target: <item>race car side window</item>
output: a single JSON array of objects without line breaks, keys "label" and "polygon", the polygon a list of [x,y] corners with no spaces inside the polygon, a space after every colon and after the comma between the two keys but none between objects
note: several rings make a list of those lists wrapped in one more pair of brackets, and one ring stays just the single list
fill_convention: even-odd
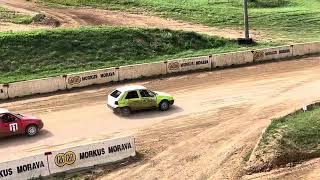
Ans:
[{"label": "race car side window", "polygon": [[2,114],[2,116],[0,118],[2,121],[2,122],[7,123],[13,122],[17,119],[15,117],[10,114],[6,113],[7,114]]},{"label": "race car side window", "polygon": [[154,95],[151,91],[145,90],[140,90],[140,95],[143,97],[154,97]]},{"label": "race car side window", "polygon": [[3,119],[2,118],[3,114],[0,114],[0,123],[3,123]]},{"label": "race car side window", "polygon": [[139,98],[137,91],[132,91],[128,92],[125,99],[134,99]]}]

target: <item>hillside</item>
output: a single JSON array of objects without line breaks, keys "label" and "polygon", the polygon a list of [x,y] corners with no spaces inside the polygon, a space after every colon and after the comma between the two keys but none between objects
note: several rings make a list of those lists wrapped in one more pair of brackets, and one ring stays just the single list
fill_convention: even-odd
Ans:
[{"label": "hillside", "polygon": [[78,71],[131,64],[191,56],[230,51],[245,49],[245,47],[238,46],[235,41],[216,37],[205,36],[191,32],[178,31],[154,29],[140,29],[120,28],[100,27],[98,28],[62,29],[47,31],[36,31],[21,33],[4,33],[0,34],[0,57],[2,64],[0,67],[0,83],[44,77]]},{"label": "hillside", "polygon": [[[190,22],[204,24],[210,26],[227,28],[242,29],[243,24],[242,17],[242,6],[240,0],[234,0],[229,3],[214,3],[216,0],[209,0],[213,3],[208,3],[208,0],[190,0],[186,1],[174,0],[155,0],[151,1],[147,0],[124,0],[122,1],[114,0],[42,0],[40,1],[49,3],[49,5],[80,6],[89,6],[97,8],[135,12],[143,12],[147,11],[162,16]],[[303,0],[293,0],[289,1],[283,0],[269,0],[265,1],[257,0],[250,4],[250,25],[253,30],[257,30],[263,33],[270,35],[269,41],[288,41],[293,40],[297,42],[320,40],[320,1],[314,0],[305,1]]]}]

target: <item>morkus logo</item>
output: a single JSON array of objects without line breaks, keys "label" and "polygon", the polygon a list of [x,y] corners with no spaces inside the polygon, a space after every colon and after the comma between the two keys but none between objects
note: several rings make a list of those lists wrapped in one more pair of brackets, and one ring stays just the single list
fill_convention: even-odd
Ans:
[{"label": "morkus logo", "polygon": [[263,51],[253,51],[253,60],[256,61],[254,60],[259,60],[263,59],[265,54],[264,53]]},{"label": "morkus logo", "polygon": [[79,76],[75,76],[73,77],[69,77],[68,80],[68,84],[72,85],[81,83],[81,77]]},{"label": "morkus logo", "polygon": [[71,165],[75,163],[76,159],[76,155],[73,151],[69,151],[65,153],[60,153],[55,156],[54,160],[55,164],[59,167],[62,167],[66,165]]},{"label": "morkus logo", "polygon": [[172,62],[168,64],[169,71],[170,70],[178,70],[179,68],[179,63],[177,62]]}]

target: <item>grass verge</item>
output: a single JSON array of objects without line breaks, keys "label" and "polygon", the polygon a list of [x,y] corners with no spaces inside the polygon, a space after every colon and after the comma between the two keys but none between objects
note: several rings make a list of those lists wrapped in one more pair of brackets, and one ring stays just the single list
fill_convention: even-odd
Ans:
[{"label": "grass verge", "polygon": [[[1,62],[0,71],[0,83],[4,83],[45,77],[79,71],[133,64],[177,58],[212,54],[231,51],[243,50],[254,47],[239,46],[234,40],[230,40],[217,37],[211,37],[190,32],[155,29],[138,29],[102,27],[94,28],[68,29],[61,29],[46,31],[45,30],[19,33],[0,33],[0,58]],[[259,43],[255,47],[263,47],[273,45],[269,43],[265,44]]]},{"label": "grass verge", "polygon": [[32,23],[33,20],[31,16],[25,15],[23,15],[19,13],[14,11],[10,11],[4,8],[0,7],[0,21],[5,22],[9,22],[17,24],[28,24]]},{"label": "grass verge", "polygon": [[[88,6],[113,10],[132,11],[147,11],[152,12],[161,16],[169,17],[175,19],[204,24],[209,26],[224,27],[229,28],[242,29],[243,25],[243,17],[242,0],[231,0],[229,4],[227,1],[220,3],[214,3],[218,0],[143,0],[40,0],[43,2],[53,5],[76,6]],[[320,40],[320,0],[315,0],[250,0],[250,26],[252,30],[258,31],[268,35],[270,41],[285,42],[298,42],[315,41]]]},{"label": "grass verge", "polygon": [[311,110],[305,112],[301,111],[292,114],[278,119],[274,119],[264,133],[257,147],[254,151],[250,158],[250,172],[256,172],[268,170],[273,168],[288,165],[293,165],[302,161],[317,157],[320,157],[320,107],[319,104],[312,106]]}]

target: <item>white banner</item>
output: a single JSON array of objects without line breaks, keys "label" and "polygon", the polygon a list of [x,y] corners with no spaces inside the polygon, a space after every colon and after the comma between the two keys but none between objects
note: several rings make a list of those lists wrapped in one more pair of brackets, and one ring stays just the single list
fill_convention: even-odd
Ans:
[{"label": "white banner", "polygon": [[45,155],[38,155],[30,157],[29,157],[7,162],[0,163],[0,180],[23,180],[28,179],[37,178],[41,176],[46,176],[50,175],[48,167],[47,158]]},{"label": "white banner", "polygon": [[88,167],[103,164],[114,162],[133,156],[135,156],[135,152],[134,137],[126,137],[122,138],[112,139],[92,144],[75,147],[69,148],[62,150],[52,152],[52,154],[48,156],[49,164],[51,173],[53,174],[70,170]]},{"label": "white banner", "polygon": [[97,165],[101,165],[118,161],[131,157],[136,155],[135,148],[135,141],[134,137],[130,136],[131,137],[126,137],[107,140],[91,144],[68,148],[67,149],[50,152],[48,152],[45,154],[37,155],[16,160],[0,163],[0,180],[24,180],[48,176],[52,174],[83,168],[90,167]]},{"label": "white banner", "polygon": [[182,72],[194,70],[205,69],[211,69],[211,61],[209,58],[209,56],[205,56],[201,57],[198,57],[188,58],[177,60],[168,61],[167,64],[167,73]]},{"label": "white banner", "polygon": [[118,81],[118,70],[115,68],[110,68],[106,69],[103,69],[91,71],[82,72],[74,74],[68,74],[66,80],[68,90],[69,89],[76,87],[82,87],[91,85],[96,84],[101,84],[114,81]]}]

